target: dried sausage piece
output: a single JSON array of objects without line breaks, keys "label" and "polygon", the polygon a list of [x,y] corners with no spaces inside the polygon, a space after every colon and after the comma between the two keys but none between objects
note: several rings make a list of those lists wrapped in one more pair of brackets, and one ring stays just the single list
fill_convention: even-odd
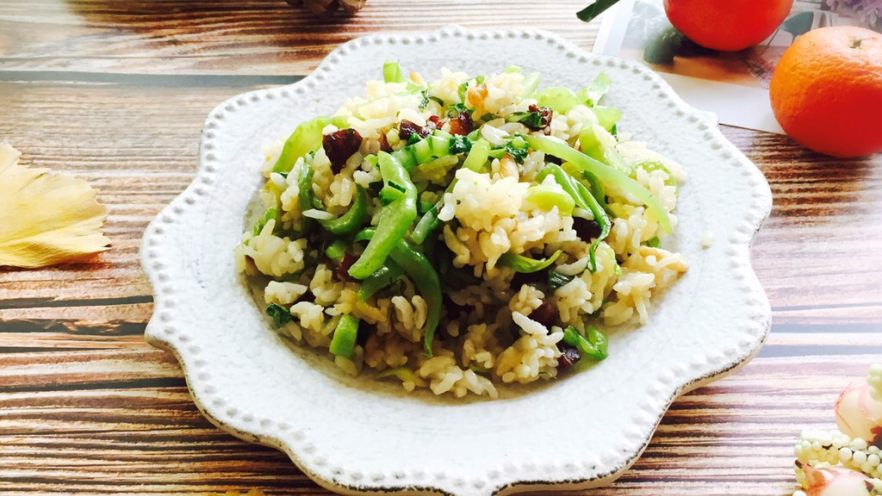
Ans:
[{"label": "dried sausage piece", "polygon": [[554,322],[554,318],[557,312],[554,304],[550,300],[546,300],[528,316],[532,319],[547,327],[551,326]]},{"label": "dried sausage piece", "polygon": [[338,279],[342,281],[355,281],[348,273],[349,268],[357,261],[358,257],[352,253],[346,252],[340,262],[337,266],[335,270]]},{"label": "dried sausage piece", "polygon": [[409,142],[412,136],[416,136],[420,138],[424,138],[429,135],[431,131],[411,121],[404,119],[399,123],[399,137],[403,140]]},{"label": "dried sausage piece", "polygon": [[597,222],[584,219],[577,217],[573,217],[573,227],[580,239],[587,241],[599,237],[601,232],[601,229]]},{"label": "dried sausage piece", "polygon": [[388,153],[392,153],[393,149],[389,143],[385,133],[380,131],[378,138],[378,142],[380,150]]},{"label": "dried sausage piece", "polygon": [[360,134],[354,129],[349,128],[336,131],[327,135],[324,135],[322,145],[327,156],[331,163],[332,172],[336,174],[340,172],[349,158],[360,149],[362,138]]},{"label": "dried sausage piece", "polygon": [[455,117],[451,119],[449,125],[450,133],[456,135],[466,135],[473,131],[474,127],[474,124],[470,113],[466,111],[460,111]]}]

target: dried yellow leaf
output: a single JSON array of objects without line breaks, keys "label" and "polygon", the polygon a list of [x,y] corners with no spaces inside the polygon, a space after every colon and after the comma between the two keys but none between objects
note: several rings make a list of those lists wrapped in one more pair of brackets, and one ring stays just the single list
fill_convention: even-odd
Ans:
[{"label": "dried yellow leaf", "polygon": [[107,249],[110,240],[101,233],[101,227],[107,213],[106,208],[96,201],[96,192],[84,180],[61,174],[54,174],[45,169],[30,168],[18,165],[19,152],[8,144],[0,143],[0,266],[13,266],[27,268],[41,267],[76,260]]}]

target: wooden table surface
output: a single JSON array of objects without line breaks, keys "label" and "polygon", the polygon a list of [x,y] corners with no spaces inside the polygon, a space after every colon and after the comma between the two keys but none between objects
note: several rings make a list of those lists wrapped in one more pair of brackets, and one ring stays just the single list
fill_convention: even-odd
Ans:
[{"label": "wooden table surface", "polygon": [[[0,4],[0,138],[20,148],[27,163],[82,176],[97,188],[110,213],[106,228],[114,246],[94,263],[30,271],[0,269],[0,494],[205,494],[258,488],[271,495],[326,494],[276,451],[242,442],[212,427],[195,409],[173,356],[146,345],[141,334],[151,313],[151,290],[138,265],[138,245],[147,222],[190,182],[195,170],[200,127],[210,108],[239,92],[292,82],[310,71],[331,48],[356,36],[380,30],[431,29],[454,22],[471,27],[504,27],[524,23],[554,31],[589,49],[597,29],[573,18],[580,1],[371,0],[355,20],[317,20],[279,1],[3,0]],[[772,186],[775,207],[753,246],[753,263],[774,307],[773,333],[759,357],[732,376],[675,401],[642,459],[612,487],[591,492],[596,495],[705,496],[709,495],[782,496],[793,490],[792,446],[803,427],[833,427],[832,401],[849,380],[861,375],[882,350],[882,157],[853,161],[832,160],[802,150],[781,136],[727,127],[722,131],[762,169]]]}]

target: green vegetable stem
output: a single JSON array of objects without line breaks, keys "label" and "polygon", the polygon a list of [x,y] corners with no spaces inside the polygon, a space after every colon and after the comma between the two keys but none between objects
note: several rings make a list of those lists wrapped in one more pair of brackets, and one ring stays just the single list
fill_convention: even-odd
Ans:
[{"label": "green vegetable stem", "polygon": [[344,117],[335,117],[319,116],[298,126],[287,139],[280,155],[272,167],[273,172],[287,173],[291,170],[299,158],[303,157],[308,153],[314,151],[322,145],[322,130],[330,124],[340,127],[346,127],[348,118]]},{"label": "green vegetable stem", "polygon": [[399,64],[394,61],[386,61],[383,66],[383,70],[384,82],[389,83],[399,83],[405,81],[402,71]]},{"label": "green vegetable stem", "polygon": [[548,164],[537,177],[538,182],[547,175],[551,174],[564,191],[569,195],[577,206],[592,213],[594,220],[601,229],[601,233],[592,243],[589,250],[591,272],[596,272],[596,250],[600,242],[608,236],[611,228],[611,222],[601,205],[588,188],[565,172],[561,167],[555,164]]},{"label": "green vegetable stem", "polygon": [[337,235],[343,235],[353,233],[362,227],[368,219],[367,202],[367,195],[363,188],[358,187],[356,195],[352,205],[346,213],[335,219],[321,220],[318,222],[328,231]]},{"label": "green vegetable stem", "polygon": [[363,302],[372,297],[378,291],[390,285],[400,278],[404,274],[404,270],[389,258],[381,268],[367,278],[363,280],[358,292],[359,297]]},{"label": "green vegetable stem", "polygon": [[486,164],[488,160],[491,146],[489,142],[483,139],[479,139],[472,143],[471,149],[462,165],[465,168],[478,172],[484,172]]},{"label": "green vegetable stem", "polygon": [[378,163],[385,185],[383,189],[393,188],[402,192],[399,198],[384,206],[380,212],[376,232],[359,258],[350,268],[348,272],[353,278],[361,280],[367,278],[381,267],[397,243],[403,239],[417,215],[417,190],[402,164],[391,155],[380,151]]},{"label": "green vegetable stem", "polygon": [[336,240],[325,248],[325,255],[330,259],[335,262],[340,262],[344,258],[346,251],[346,244],[342,239]]},{"label": "green vegetable stem", "polygon": [[563,341],[568,344],[578,349],[583,358],[588,358],[597,361],[605,359],[608,355],[608,338],[594,326],[589,326],[584,333],[580,331],[574,326],[568,326],[564,331]]},{"label": "green vegetable stem", "polygon": [[561,273],[554,270],[549,270],[547,274],[547,283],[550,289],[553,291],[567,284],[574,279],[572,276],[565,275]]},{"label": "green vegetable stem", "polygon": [[672,233],[672,226],[666,211],[655,197],[641,185],[620,171],[604,164],[570,147],[567,143],[553,138],[542,136],[529,136],[527,140],[533,148],[571,163],[579,170],[593,174],[607,187],[611,187],[630,195],[647,206],[648,211],[655,217],[664,233]]},{"label": "green vegetable stem", "polygon": [[[403,239],[399,239],[392,248],[390,255],[393,262],[400,267],[413,283],[427,304],[427,314],[424,333],[424,350],[427,356],[432,356],[432,343],[436,329],[440,320],[440,314],[442,306],[442,293],[440,279],[431,262],[419,250]],[[373,241],[380,234],[379,228],[375,231],[365,229],[358,234]],[[382,281],[371,282],[371,287],[365,290],[365,293],[378,290],[373,285],[379,286]]]},{"label": "green vegetable stem", "polygon": [[329,347],[329,351],[336,356],[351,358],[354,353],[360,321],[360,319],[345,313],[340,319],[334,331]]},{"label": "green vegetable stem", "polygon": [[534,273],[545,269],[551,265],[561,255],[562,251],[558,250],[549,257],[537,260],[526,256],[509,252],[504,254],[499,258],[499,264],[510,267],[516,272],[521,273]]},{"label": "green vegetable stem", "polygon": [[442,303],[442,296],[440,280],[438,275],[431,263],[422,253],[412,247],[404,240],[399,240],[393,248],[391,255],[394,262],[402,267],[427,303],[427,314],[424,333],[424,350],[427,356],[432,356],[432,343],[435,331],[439,322]]},{"label": "green vegetable stem", "polygon": [[259,220],[255,224],[252,231],[253,235],[258,236],[265,226],[269,221],[274,219],[276,222],[276,229],[278,229],[280,216],[277,208],[273,207],[267,209]]}]

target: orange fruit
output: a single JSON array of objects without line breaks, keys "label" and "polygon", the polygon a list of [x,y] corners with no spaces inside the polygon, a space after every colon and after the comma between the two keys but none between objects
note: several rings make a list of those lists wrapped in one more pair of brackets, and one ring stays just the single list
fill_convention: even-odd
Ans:
[{"label": "orange fruit", "polygon": [[771,35],[782,22],[790,11],[794,0],[665,0],[664,4],[667,15],[671,23],[682,33],[697,44],[707,48],[723,51],[738,51],[757,44]]},{"label": "orange fruit", "polygon": [[805,147],[826,154],[839,157],[854,157],[867,155],[882,151],[882,34],[850,25],[817,29],[801,36],[787,49],[774,72],[770,87],[771,104],[779,123],[789,136]]}]

